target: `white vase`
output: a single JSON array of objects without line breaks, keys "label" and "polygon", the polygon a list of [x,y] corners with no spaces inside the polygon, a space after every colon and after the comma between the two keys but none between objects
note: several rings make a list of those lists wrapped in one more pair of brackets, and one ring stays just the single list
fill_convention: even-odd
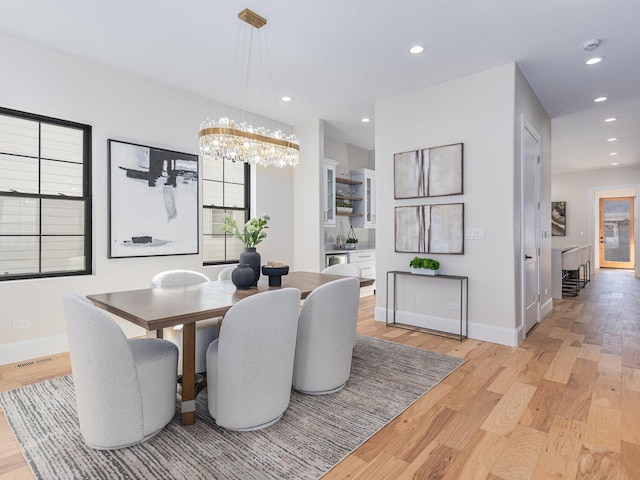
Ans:
[{"label": "white vase", "polygon": [[422,268],[418,268],[410,267],[410,272],[413,274],[426,275],[433,276],[438,275],[438,270],[434,270]]}]

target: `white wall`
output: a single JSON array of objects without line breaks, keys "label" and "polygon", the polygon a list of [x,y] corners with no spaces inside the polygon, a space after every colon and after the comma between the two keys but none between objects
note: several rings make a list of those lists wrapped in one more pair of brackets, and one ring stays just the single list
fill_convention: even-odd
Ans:
[{"label": "white wall", "polygon": [[[66,291],[86,294],[147,287],[153,274],[163,270],[181,268],[202,271],[211,278],[216,278],[219,267],[202,268],[201,255],[122,259],[107,259],[107,224],[108,220],[107,187],[107,138],[115,139],[191,153],[198,154],[198,131],[201,120],[226,116],[239,118],[240,112],[232,108],[73,56],[0,33],[0,63],[3,67],[0,77],[0,106],[93,125],[93,189],[94,201],[93,222],[94,274],[90,276],[0,282],[0,364],[8,363],[67,350],[61,298]],[[272,219],[268,236],[257,248],[264,259],[281,260],[295,267],[292,250],[293,185],[291,169],[265,169],[259,166],[253,174],[256,209],[251,214],[269,213]],[[280,125],[275,122],[245,114],[248,121],[262,124],[271,129]],[[27,320],[31,327],[21,330],[10,330],[13,319]],[[141,330],[124,321],[122,326],[131,334],[140,334]]]},{"label": "white wall", "polygon": [[[516,175],[516,118],[524,112],[534,120],[539,114],[538,107],[528,107],[532,95],[519,77],[514,63],[498,68],[376,103],[376,131],[375,158],[377,179],[390,179],[377,182],[377,217],[376,248],[378,293],[376,319],[385,320],[386,271],[407,269],[413,254],[394,252],[394,206],[464,202],[465,229],[484,229],[486,240],[465,240],[465,255],[424,255],[440,261],[442,274],[469,276],[469,337],[507,344],[517,344],[517,329],[519,320],[516,299],[519,294],[515,283],[517,257],[515,230],[516,210],[519,206],[519,193],[514,186]],[[394,200],[393,181],[393,153],[464,142],[464,195],[426,199]],[[443,283],[428,285],[417,279],[403,287],[403,298],[409,310],[428,317],[435,309],[438,317],[456,317],[458,312],[451,311],[450,304],[456,300],[456,284],[447,293]]]}]

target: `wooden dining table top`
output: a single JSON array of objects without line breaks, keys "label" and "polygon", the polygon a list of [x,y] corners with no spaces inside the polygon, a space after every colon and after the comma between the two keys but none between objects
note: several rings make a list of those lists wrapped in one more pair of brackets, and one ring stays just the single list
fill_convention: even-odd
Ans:
[{"label": "wooden dining table top", "polygon": [[[159,287],[88,295],[87,298],[99,307],[150,331],[211,318],[224,316],[230,308],[244,298],[258,293],[281,288],[293,287],[301,290],[301,297],[306,298],[317,286],[345,277],[311,272],[294,271],[282,277],[282,287],[269,287],[265,276],[256,288],[238,289],[229,281],[212,281],[187,286]],[[360,278],[360,287],[372,285],[375,280],[370,278]]]}]

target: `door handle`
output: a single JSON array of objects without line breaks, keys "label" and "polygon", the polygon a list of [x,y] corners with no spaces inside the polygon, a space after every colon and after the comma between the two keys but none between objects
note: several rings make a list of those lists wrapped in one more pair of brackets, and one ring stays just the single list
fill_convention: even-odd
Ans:
[{"label": "door handle", "polygon": [[525,256],[525,260],[531,259],[534,257],[526,255]]}]

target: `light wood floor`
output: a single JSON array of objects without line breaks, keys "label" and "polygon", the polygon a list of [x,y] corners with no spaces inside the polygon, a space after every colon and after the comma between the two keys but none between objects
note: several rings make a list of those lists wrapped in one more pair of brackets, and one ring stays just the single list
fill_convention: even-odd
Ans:
[{"label": "light wood floor", "polygon": [[[457,341],[385,326],[373,320],[373,297],[362,299],[358,329],[360,333],[465,358],[467,362],[328,473],[324,479],[410,479],[414,478],[479,480],[520,479],[640,479],[640,325],[639,321],[640,283],[630,271],[601,270],[577,298],[558,300],[550,316],[532,330],[520,348],[512,348],[473,340]],[[69,373],[68,355],[55,355],[56,359],[18,368],[14,365],[0,366],[0,391]],[[0,480],[32,478],[4,418],[0,413]]]}]

